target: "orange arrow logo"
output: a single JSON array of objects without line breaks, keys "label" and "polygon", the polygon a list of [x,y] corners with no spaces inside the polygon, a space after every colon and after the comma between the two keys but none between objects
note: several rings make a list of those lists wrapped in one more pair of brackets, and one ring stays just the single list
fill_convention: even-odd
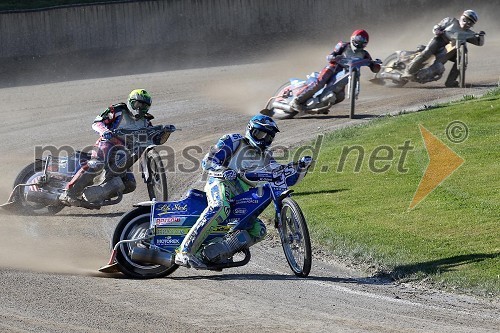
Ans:
[{"label": "orange arrow logo", "polygon": [[415,194],[410,204],[409,209],[412,209],[436,188],[458,168],[463,164],[464,160],[450,149],[439,139],[421,125],[419,125],[420,130],[429,156],[430,162],[422,178]]}]

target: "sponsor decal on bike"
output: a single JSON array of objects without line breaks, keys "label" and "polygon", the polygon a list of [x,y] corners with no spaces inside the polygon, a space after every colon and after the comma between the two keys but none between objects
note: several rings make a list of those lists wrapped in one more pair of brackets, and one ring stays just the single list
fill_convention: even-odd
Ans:
[{"label": "sponsor decal on bike", "polygon": [[177,203],[173,204],[169,203],[170,204],[156,205],[155,208],[155,212],[157,212],[157,215],[160,216],[171,213],[172,212],[186,212],[188,209],[187,204],[181,204]]},{"label": "sponsor decal on bike", "polygon": [[180,245],[180,239],[176,238],[173,238],[169,236],[168,236],[164,238],[157,238],[155,241],[156,245]]},{"label": "sponsor decal on bike", "polygon": [[235,208],[237,209],[233,209],[235,210],[233,211],[235,215],[245,215],[247,213],[247,209],[245,208]]},{"label": "sponsor decal on bike", "polygon": [[235,204],[237,205],[242,204],[256,204],[260,202],[256,199],[250,198],[246,197],[248,198],[242,198],[235,200]]},{"label": "sponsor decal on bike", "polygon": [[228,225],[234,225],[238,224],[241,219],[239,218],[230,218],[232,219],[228,219],[227,222]]},{"label": "sponsor decal on bike", "polygon": [[186,235],[189,231],[191,227],[157,227],[155,233],[156,236],[167,236],[169,235],[182,236]]},{"label": "sponsor decal on bike", "polygon": [[225,232],[229,231],[230,227],[231,228],[230,226],[222,225],[216,225],[218,226],[214,226],[211,230],[213,232],[219,233],[221,232]]},{"label": "sponsor decal on bike", "polygon": [[156,218],[154,219],[155,223],[155,225],[162,225],[172,223],[176,223],[185,220],[185,218],[175,217],[167,217],[165,218]]}]

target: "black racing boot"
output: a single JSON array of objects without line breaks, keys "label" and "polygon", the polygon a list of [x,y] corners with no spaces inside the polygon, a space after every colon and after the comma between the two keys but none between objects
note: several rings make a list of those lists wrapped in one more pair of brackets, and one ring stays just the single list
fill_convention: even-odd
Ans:
[{"label": "black racing boot", "polygon": [[450,88],[459,86],[457,79],[459,75],[459,71],[456,65],[456,63],[454,63],[451,69],[446,81],[445,82],[445,86]]},{"label": "black racing boot", "polygon": [[410,78],[414,76],[423,66],[424,61],[427,60],[421,55],[419,55],[413,59],[408,66],[402,76],[402,78]]},{"label": "black racing boot", "polygon": [[62,202],[71,206],[81,206],[83,192],[85,188],[93,183],[94,178],[94,174],[81,170],[82,172],[79,171],[72,180],[73,185],[63,193],[61,195],[59,198]]},{"label": "black racing boot", "polygon": [[296,96],[290,103],[289,105],[292,110],[298,112],[304,112],[305,108],[304,105],[298,102],[298,98]]}]

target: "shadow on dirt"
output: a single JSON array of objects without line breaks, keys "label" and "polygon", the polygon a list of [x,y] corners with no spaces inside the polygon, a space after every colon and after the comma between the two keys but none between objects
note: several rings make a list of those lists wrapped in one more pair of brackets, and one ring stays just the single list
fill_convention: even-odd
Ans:
[{"label": "shadow on dirt", "polygon": [[20,216],[31,217],[41,216],[45,217],[49,217],[51,216],[55,218],[55,219],[63,217],[76,217],[80,218],[93,217],[105,217],[109,218],[118,217],[122,216],[125,212],[103,213],[90,212],[88,213],[65,213],[53,214],[49,213],[39,214],[32,214],[20,212],[6,210],[4,209],[0,209],[0,215]]},{"label": "shadow on dirt", "polygon": [[[342,114],[338,115],[312,115],[295,118],[292,119],[296,120],[305,120],[316,119],[320,120],[335,119],[348,119],[349,115],[345,114]],[[352,119],[362,119],[375,118],[380,117],[380,115],[368,114],[355,114]]]},{"label": "shadow on dirt", "polygon": [[414,84],[410,84],[403,87],[399,87],[395,86],[392,87],[388,86],[389,88],[406,89],[404,88],[419,89],[437,90],[440,89],[454,89],[458,91],[462,89],[481,88],[494,88],[498,86],[497,84],[470,84],[466,83],[464,88],[456,87],[446,87],[443,85],[430,85]]},{"label": "shadow on dirt", "polygon": [[500,253],[492,253],[488,254],[484,253],[480,253],[474,254],[456,256],[437,260],[406,265],[397,266],[389,273],[384,273],[378,277],[390,278],[396,280],[407,278],[413,275],[422,273],[428,275],[452,271],[458,266],[480,262],[489,259],[494,259],[499,257]]},{"label": "shadow on dirt", "polygon": [[117,212],[113,213],[79,213],[59,214],[55,216],[62,217],[84,217],[82,218],[89,217],[106,217],[110,218],[117,217],[121,217],[126,212]]},{"label": "shadow on dirt", "polygon": [[200,276],[176,277],[169,277],[169,279],[176,280],[216,280],[220,281],[229,280],[256,280],[269,281],[304,280],[328,282],[336,283],[353,284],[385,285],[393,282],[389,279],[381,277],[344,278],[340,277],[333,277],[309,276],[305,278],[300,278],[293,275],[267,274],[224,274],[222,275]]},{"label": "shadow on dirt", "polygon": [[295,192],[294,191],[293,196],[302,196],[318,194],[331,194],[339,192],[341,192],[349,190],[350,189],[335,189],[331,190],[324,190],[318,191],[300,192]]}]

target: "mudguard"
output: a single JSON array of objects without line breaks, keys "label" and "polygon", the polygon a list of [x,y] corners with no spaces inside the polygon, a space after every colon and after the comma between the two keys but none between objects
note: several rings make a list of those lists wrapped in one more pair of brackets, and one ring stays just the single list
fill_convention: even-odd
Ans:
[{"label": "mudguard", "polygon": [[148,157],[148,152],[154,149],[157,145],[150,145],[145,149],[140,158],[139,169],[142,175],[142,177],[145,183],[147,183],[149,179],[151,172],[151,171],[148,164],[148,160],[147,155]]}]

